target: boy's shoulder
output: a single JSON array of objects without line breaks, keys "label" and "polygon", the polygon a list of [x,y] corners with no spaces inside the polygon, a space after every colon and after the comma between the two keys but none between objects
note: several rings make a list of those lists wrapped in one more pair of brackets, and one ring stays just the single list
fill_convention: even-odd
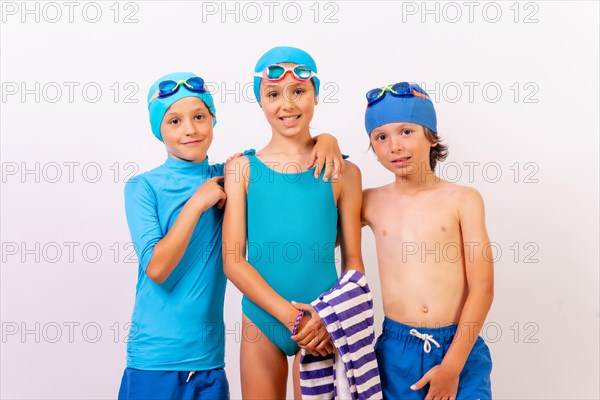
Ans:
[{"label": "boy's shoulder", "polygon": [[[137,184],[139,183],[150,186],[154,188],[158,188],[171,177],[172,173],[169,168],[164,165],[166,164],[162,164],[154,168],[136,175],[128,179],[126,184]],[[225,163],[212,163],[208,165],[209,171],[209,177],[222,176],[224,171]]]},{"label": "boy's shoulder", "polygon": [[154,192],[159,182],[163,180],[162,176],[164,172],[161,165],[150,170],[131,177],[126,181],[124,189],[126,199],[127,198],[140,198],[140,196],[145,198],[149,196]]},{"label": "boy's shoulder", "polygon": [[381,186],[372,188],[368,188],[363,190],[363,202],[366,200],[372,200],[390,195],[392,195],[391,190],[393,183],[392,183]]},{"label": "boy's shoulder", "polygon": [[455,200],[462,204],[465,202],[470,203],[478,200],[482,200],[482,196],[478,190],[474,188],[469,186],[461,185],[443,180],[440,180],[440,184],[436,188],[435,190],[439,190],[438,194],[450,200]]},{"label": "boy's shoulder", "polygon": [[362,193],[362,206],[361,217],[364,224],[373,225],[377,219],[376,216],[381,214],[381,206],[385,205],[390,198],[391,197],[390,188],[393,184],[389,184],[378,187],[364,189]]},{"label": "boy's shoulder", "polygon": [[[439,180],[432,189],[431,194],[438,198],[443,198],[458,205],[463,204],[471,204],[475,202],[483,201],[482,197],[478,190],[472,187],[461,185],[443,180]],[[389,199],[391,197],[399,196],[398,194],[394,189],[394,183],[390,183],[382,186],[365,189],[363,191],[363,203],[373,202],[373,201]]]},{"label": "boy's shoulder", "polygon": [[470,219],[475,215],[483,215],[484,211],[484,203],[483,198],[478,190],[472,187],[444,181],[442,183],[436,190],[439,190],[435,195],[436,198],[443,200],[445,205],[444,209],[456,216],[457,220],[461,222],[465,219]]},{"label": "boy's shoulder", "polygon": [[210,176],[212,177],[219,176],[223,176],[224,171],[226,163],[211,163],[209,164],[210,172]]},{"label": "boy's shoulder", "polygon": [[140,184],[138,183],[147,184],[151,184],[162,177],[166,174],[167,170],[164,165],[160,165],[156,167],[144,172],[135,175],[128,179],[127,184]]}]

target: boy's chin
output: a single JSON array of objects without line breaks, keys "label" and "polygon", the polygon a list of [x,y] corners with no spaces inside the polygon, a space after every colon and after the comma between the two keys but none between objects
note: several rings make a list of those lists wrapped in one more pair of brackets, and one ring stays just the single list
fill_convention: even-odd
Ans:
[{"label": "boy's chin", "polygon": [[402,168],[395,167],[394,165],[386,165],[382,164],[386,169],[394,174],[398,178],[411,179],[418,176],[419,172],[418,168],[414,165],[410,165]]}]

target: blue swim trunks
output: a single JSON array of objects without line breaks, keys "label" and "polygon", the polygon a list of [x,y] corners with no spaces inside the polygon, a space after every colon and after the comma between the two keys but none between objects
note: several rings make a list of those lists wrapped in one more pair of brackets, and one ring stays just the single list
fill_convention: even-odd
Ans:
[{"label": "blue swim trunks", "polygon": [[151,371],[126,368],[124,372],[117,400],[201,400],[208,399],[229,400],[229,387],[224,368],[219,368],[203,371]]},{"label": "blue swim trunks", "polygon": [[[410,386],[417,382],[428,371],[435,366],[441,364],[443,358],[446,354],[454,338],[458,325],[452,325],[440,328],[422,328],[405,325],[386,318],[383,324],[383,332],[377,340],[375,349],[379,366],[384,399],[393,400],[422,400],[426,397],[429,385],[417,391],[410,390]],[[485,400],[492,399],[490,375],[492,368],[491,356],[487,346],[481,337],[477,337],[476,341],[460,375],[456,400]],[[465,338],[468,338],[469,332],[464,332]],[[423,335],[431,335],[429,340]]]}]

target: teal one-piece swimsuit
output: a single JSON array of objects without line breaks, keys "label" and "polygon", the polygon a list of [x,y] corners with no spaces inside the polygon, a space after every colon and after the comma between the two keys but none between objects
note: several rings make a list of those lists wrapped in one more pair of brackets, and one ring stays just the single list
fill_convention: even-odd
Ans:
[{"label": "teal one-piece swimsuit", "polygon": [[[331,182],[323,182],[322,176],[314,179],[314,169],[302,172],[298,164],[285,165],[282,173],[275,171],[257,158],[254,150],[247,150],[244,154],[249,160],[249,180],[247,194],[247,219],[248,261],[275,291],[288,301],[310,303],[336,283],[335,249],[338,215]],[[272,342],[288,356],[293,355],[300,349],[291,338],[290,329],[245,296],[242,300],[242,309],[247,318]]]}]

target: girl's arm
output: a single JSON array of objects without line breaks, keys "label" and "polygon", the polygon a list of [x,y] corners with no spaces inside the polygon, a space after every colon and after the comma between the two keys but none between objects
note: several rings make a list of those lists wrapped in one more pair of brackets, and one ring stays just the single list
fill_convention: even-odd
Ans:
[{"label": "girl's arm", "polygon": [[345,174],[339,183],[341,185],[340,196],[338,202],[339,224],[338,229],[341,248],[342,260],[342,273],[349,269],[356,270],[364,274],[365,272],[362,258],[361,243],[361,234],[362,228],[361,219],[362,191],[361,174],[359,168],[351,162],[347,162]]},{"label": "girl's arm", "polygon": [[246,210],[246,184],[248,177],[243,171],[248,171],[249,162],[246,157],[239,157],[227,163],[225,171],[225,190],[227,197],[223,226],[223,257],[224,271],[228,279],[232,281],[239,290],[251,300],[291,329],[299,311],[274,290],[245,258],[247,237]]}]

